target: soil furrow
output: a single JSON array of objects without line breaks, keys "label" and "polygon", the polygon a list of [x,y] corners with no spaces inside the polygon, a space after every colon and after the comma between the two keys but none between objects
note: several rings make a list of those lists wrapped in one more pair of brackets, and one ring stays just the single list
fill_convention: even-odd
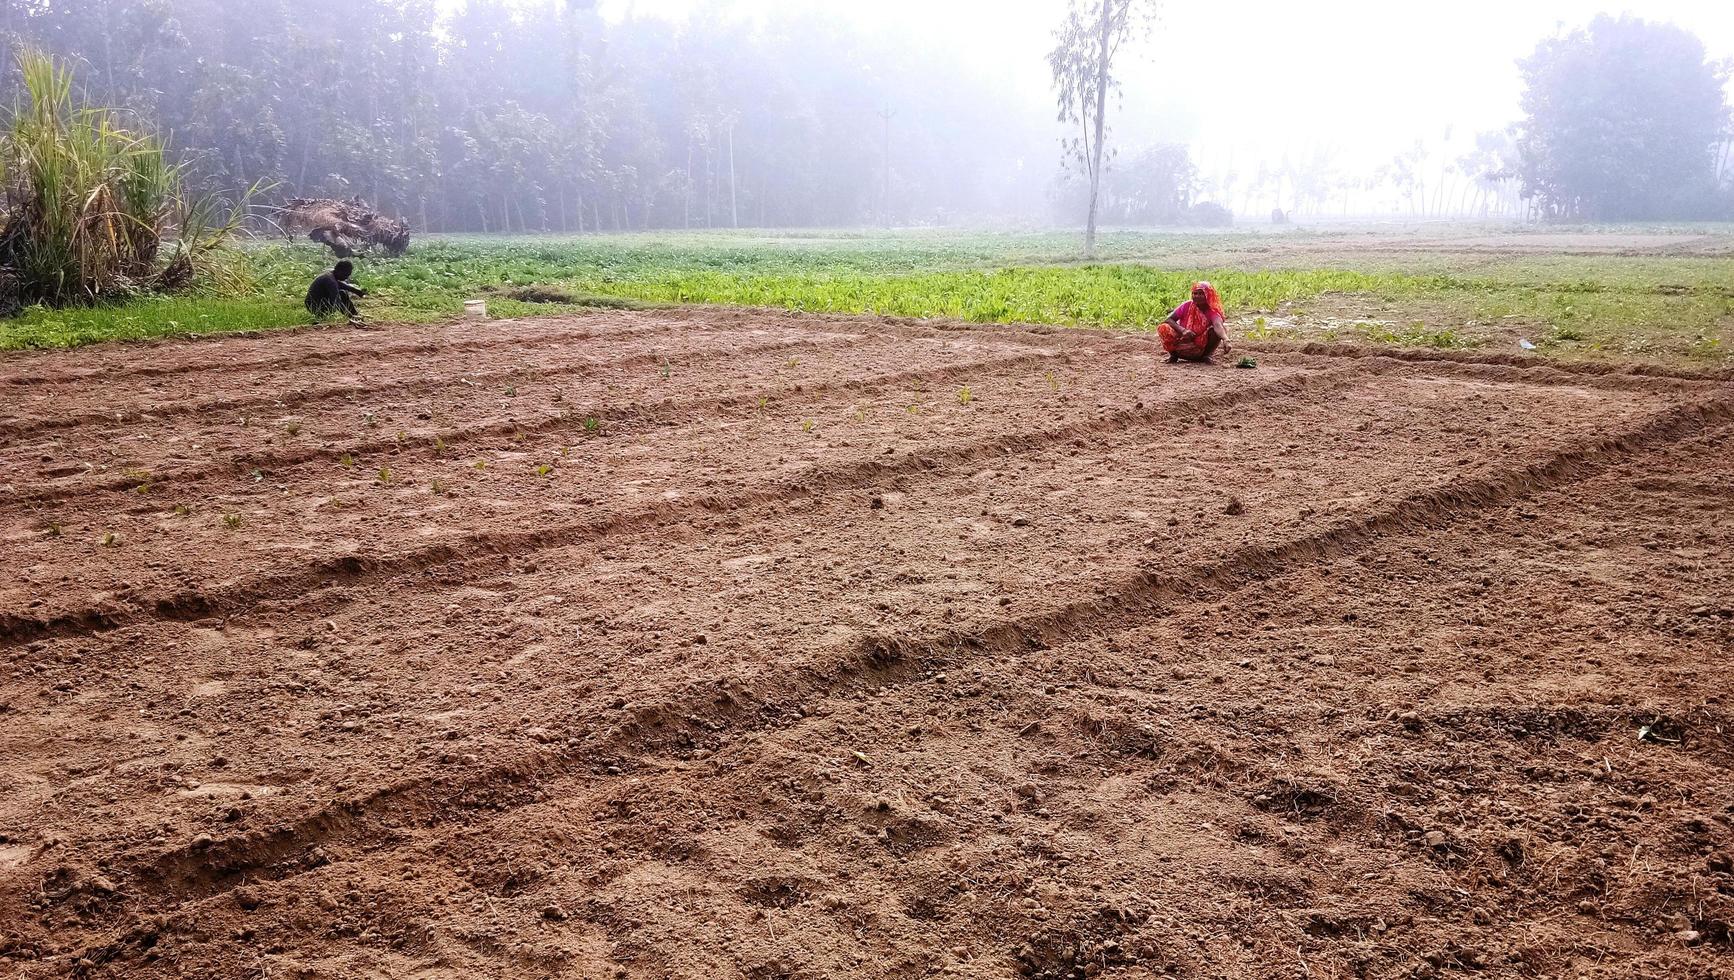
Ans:
[{"label": "soil furrow", "polygon": [[[1039,432],[1008,435],[938,451],[916,451],[884,459],[871,459],[813,473],[796,483],[776,483],[727,497],[693,497],[594,522],[576,522],[531,530],[470,535],[398,555],[369,557],[350,555],[312,563],[288,573],[258,577],[223,590],[166,595],[129,608],[88,608],[40,619],[14,613],[0,614],[0,645],[15,645],[48,637],[104,632],[151,619],[187,622],[231,615],[263,600],[296,596],[334,582],[352,588],[481,554],[520,555],[712,513],[739,510],[759,503],[854,490],[896,476],[940,472],[961,464],[1023,452],[1071,440],[1160,422],[1179,423],[1231,407],[1291,396],[1312,388],[1339,384],[1365,372],[1300,375],[1185,402],[1116,411],[1100,417]],[[1004,367],[1064,359],[1071,354],[1029,354],[978,365],[963,365],[909,372],[897,377],[839,384],[844,388],[903,383],[915,377],[935,380],[987,366]]]},{"label": "soil furrow", "polygon": [[[462,384],[477,385],[567,377],[602,375],[666,363],[687,366],[745,355],[793,350],[812,350],[858,342],[860,338],[834,337],[830,340],[798,339],[720,349],[671,354],[651,352],[611,360],[541,368],[521,367],[443,377],[421,377],[411,380],[378,384],[342,385],[238,398],[175,402],[135,411],[135,416],[148,415],[157,419],[236,411],[267,406],[283,408],[309,406],[332,401],[365,398],[391,393],[401,395],[435,392]],[[105,411],[0,425],[0,446],[10,439],[94,425],[125,422],[124,416]]]},{"label": "soil furrow", "polygon": [[864,637],[794,669],[773,667],[752,688],[751,702],[735,689],[723,688],[634,710],[634,716],[604,735],[567,749],[533,752],[461,778],[416,778],[340,802],[267,834],[172,850],[148,860],[137,880],[156,894],[195,900],[230,889],[243,881],[286,877],[308,869],[304,861],[285,862],[340,837],[348,843],[389,841],[391,826],[406,813],[431,814],[461,806],[464,799],[483,799],[489,811],[532,797],[535,781],[568,772],[594,773],[620,758],[655,754],[684,732],[712,733],[725,726],[735,733],[778,722],[776,703],[830,699],[859,686],[884,687],[933,669],[955,669],[979,658],[1050,648],[1120,630],[1169,614],[1178,599],[1194,603],[1358,549],[1380,539],[1438,529],[1491,508],[1590,477],[1637,456],[1734,420],[1734,397],[1693,403],[1662,413],[1625,432],[1605,435],[1525,466],[1407,496],[1313,534],[1280,544],[1235,550],[1218,561],[1167,574],[1143,575],[1109,584],[1099,597],[1030,616],[1008,618],[984,630],[916,635],[889,633]]}]

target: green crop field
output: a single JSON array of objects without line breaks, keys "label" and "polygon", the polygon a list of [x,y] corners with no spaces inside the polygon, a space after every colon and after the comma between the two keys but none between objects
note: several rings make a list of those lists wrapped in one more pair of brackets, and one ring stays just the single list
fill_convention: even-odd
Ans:
[{"label": "green crop field", "polygon": [[[1540,356],[1630,360],[1707,367],[1727,366],[1734,346],[1734,263],[1715,255],[1576,254],[1549,246],[1550,232],[1497,232],[1511,248],[1456,248],[1450,234],[1409,241],[1391,233],[1121,233],[1106,236],[1097,262],[1079,263],[1075,235],[914,232],[797,233],[731,232],[565,237],[425,237],[402,259],[362,258],[355,281],[371,292],[363,307],[375,321],[428,321],[458,315],[466,297],[486,297],[494,317],[538,315],[595,306],[724,303],[832,313],[857,313],[1150,330],[1185,296],[1191,279],[1209,278],[1221,287],[1237,340],[1332,339],[1391,345],[1514,351],[1526,339]],[[74,346],[98,341],[303,325],[300,294],[330,259],[316,246],[262,243],[247,248],[235,283],[203,293],[68,311],[33,308],[0,323],[0,349]]]}]

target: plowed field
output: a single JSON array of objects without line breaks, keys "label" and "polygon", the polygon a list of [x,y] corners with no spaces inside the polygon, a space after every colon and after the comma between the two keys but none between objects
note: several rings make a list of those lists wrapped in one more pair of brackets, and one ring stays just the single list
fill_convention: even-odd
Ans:
[{"label": "plowed field", "polygon": [[1322,349],[1260,352],[1256,370],[1161,364],[1150,339],[1102,333],[689,310],[102,347],[0,360],[0,975],[135,977],[1055,978],[1729,977],[1734,966],[1734,383],[1703,377]]}]

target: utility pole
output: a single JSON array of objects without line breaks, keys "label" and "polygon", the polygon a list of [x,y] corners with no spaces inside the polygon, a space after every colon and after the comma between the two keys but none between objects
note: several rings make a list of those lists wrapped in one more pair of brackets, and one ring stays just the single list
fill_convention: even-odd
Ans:
[{"label": "utility pole", "polygon": [[890,145],[890,124],[896,113],[887,105],[879,114],[883,122],[883,171],[881,216],[882,222],[888,230],[891,226],[891,168]]}]

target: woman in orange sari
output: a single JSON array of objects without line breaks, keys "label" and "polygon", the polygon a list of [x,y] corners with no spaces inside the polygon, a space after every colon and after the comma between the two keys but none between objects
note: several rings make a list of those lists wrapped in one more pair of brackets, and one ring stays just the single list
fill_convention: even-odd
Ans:
[{"label": "woman in orange sari", "polygon": [[1180,305],[1158,328],[1160,339],[1169,356],[1168,363],[1177,363],[1182,360],[1214,364],[1212,356],[1220,346],[1225,354],[1228,350],[1223,308],[1217,290],[1210,282],[1201,281],[1194,284],[1190,300]]}]

